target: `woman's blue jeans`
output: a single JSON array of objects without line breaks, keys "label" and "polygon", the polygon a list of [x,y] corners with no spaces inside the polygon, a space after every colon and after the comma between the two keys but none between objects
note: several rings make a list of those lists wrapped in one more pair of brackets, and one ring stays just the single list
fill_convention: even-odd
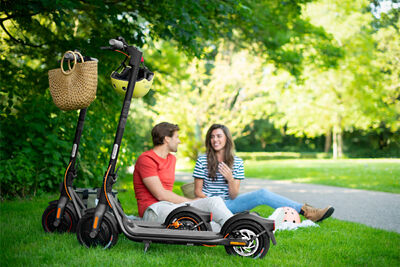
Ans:
[{"label": "woman's blue jeans", "polygon": [[299,213],[303,205],[265,189],[261,189],[259,190],[238,195],[235,199],[225,200],[225,204],[230,211],[235,214],[243,211],[250,210],[260,205],[266,205],[271,207],[275,209],[281,207],[290,207],[294,209]]}]

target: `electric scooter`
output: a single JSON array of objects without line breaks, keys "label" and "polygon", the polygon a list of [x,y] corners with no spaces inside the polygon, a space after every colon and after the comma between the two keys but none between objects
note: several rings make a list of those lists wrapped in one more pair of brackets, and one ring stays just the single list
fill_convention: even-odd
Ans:
[{"label": "electric scooter", "polygon": [[[63,181],[60,185],[60,196],[58,200],[51,201],[43,213],[42,218],[42,225],[45,232],[57,232],[61,233],[66,232],[75,232],[78,221],[82,216],[82,212],[86,207],[86,206],[73,187],[73,179],[77,176],[75,166],[80,140],[82,134],[87,108],[80,110],[79,116],[74,138],[72,150],[70,157],[69,163],[66,169]],[[69,61],[74,61],[76,55],[70,53],[66,53],[64,59]],[[85,61],[97,61],[97,59],[85,56],[83,57]],[[77,57],[77,62],[82,62],[81,58]],[[79,190],[84,193],[88,190]]]},{"label": "electric scooter", "polygon": [[[75,232],[79,220],[88,207],[87,200],[90,194],[95,194],[99,195],[99,191],[95,189],[80,188],[76,189],[73,186],[73,182],[77,175],[75,167],[77,155],[86,115],[88,109],[81,109],[79,115],[78,122],[76,128],[70,160],[65,172],[63,181],[60,185],[60,196],[58,200],[51,201],[45,210],[42,215],[42,226],[45,232],[55,232],[59,233],[70,232]],[[205,230],[212,229],[208,222],[206,213],[200,213],[200,217],[193,216],[177,217],[173,215],[179,216],[178,212],[182,212],[184,210],[179,210],[171,214],[165,225],[156,225],[162,228],[168,227],[176,229]],[[75,61],[75,56],[71,53],[66,53],[64,59],[68,61]],[[95,58],[84,56],[84,61],[98,60]],[[81,58],[77,57],[77,62],[82,62]],[[117,192],[113,190],[114,198]]]},{"label": "electric scooter", "polygon": [[[189,206],[179,207],[171,213],[163,224],[132,220],[127,217],[122,208],[111,193],[113,184],[117,181],[117,175],[114,171],[120,147],[140,64],[142,59],[142,52],[135,47],[128,45],[124,38],[120,37],[109,41],[110,46],[106,49],[115,50],[122,50],[130,56],[129,65],[132,69],[130,75],[120,118],[108,167],[104,176],[99,201],[95,209],[87,210],[83,217],[79,220],[77,228],[77,237],[79,242],[86,247],[92,247],[101,246],[105,248],[110,248],[118,242],[118,232],[121,231],[129,240],[145,243],[144,251],[148,250],[152,242],[157,243],[212,246],[217,245],[223,245],[228,254],[239,255],[244,257],[263,258],[268,252],[271,239],[274,246],[276,242],[273,234],[274,226],[274,221],[263,218],[257,214],[248,212],[243,212],[235,215],[227,220],[222,227],[219,233],[210,231],[207,225],[211,219],[211,214],[203,213]],[[179,222],[188,217],[192,223],[191,226],[182,228]],[[198,227],[200,231],[193,231],[193,227]],[[173,228],[183,229],[178,231]]]}]

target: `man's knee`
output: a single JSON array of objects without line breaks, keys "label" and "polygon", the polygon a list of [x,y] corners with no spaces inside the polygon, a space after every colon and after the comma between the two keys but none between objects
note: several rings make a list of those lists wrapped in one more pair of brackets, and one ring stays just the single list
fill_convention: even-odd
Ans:
[{"label": "man's knee", "polygon": [[209,197],[208,200],[210,205],[217,207],[224,206],[225,204],[224,200],[220,197],[216,196],[212,197]]},{"label": "man's knee", "polygon": [[155,212],[151,209],[146,209],[145,214],[144,212],[143,219],[144,221],[155,222],[159,222],[160,220],[160,219]]}]

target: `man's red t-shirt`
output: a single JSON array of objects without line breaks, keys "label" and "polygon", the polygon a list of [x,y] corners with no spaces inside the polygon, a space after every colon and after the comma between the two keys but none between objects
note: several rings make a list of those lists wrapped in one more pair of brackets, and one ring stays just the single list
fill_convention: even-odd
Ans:
[{"label": "man's red t-shirt", "polygon": [[163,186],[167,190],[172,191],[175,178],[175,173],[176,157],[170,153],[165,159],[157,155],[152,149],[143,153],[139,156],[135,165],[133,176],[133,181],[135,193],[137,201],[139,216],[142,217],[146,209],[151,205],[159,201],[149,192],[142,180],[152,176],[158,176]]}]

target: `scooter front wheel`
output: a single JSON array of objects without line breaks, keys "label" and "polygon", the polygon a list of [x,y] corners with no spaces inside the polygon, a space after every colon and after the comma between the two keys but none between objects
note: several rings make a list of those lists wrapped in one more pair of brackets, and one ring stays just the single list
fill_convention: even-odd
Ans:
[{"label": "scooter front wheel", "polygon": [[90,232],[91,234],[94,218],[94,209],[87,212],[79,221],[77,227],[77,237],[80,244],[89,248],[94,247],[101,246],[105,248],[110,248],[116,244],[118,240],[118,232],[117,223],[114,217],[110,212],[106,212],[103,217],[99,230],[96,236],[93,238],[90,237]]},{"label": "scooter front wheel", "polygon": [[56,202],[49,205],[43,213],[42,218],[42,225],[45,232],[55,232],[59,233],[70,232],[75,232],[78,220],[77,214],[73,206],[69,202],[64,209],[64,213],[61,217],[60,225],[58,227],[54,226],[54,221],[56,220],[57,208],[57,204]]},{"label": "scooter front wheel", "polygon": [[263,228],[257,223],[253,221],[249,220],[241,220],[237,222],[232,224],[226,231],[225,238],[233,237],[234,238],[241,238],[247,241],[249,243],[244,246],[225,246],[225,249],[228,254],[234,255],[238,255],[243,257],[262,258],[266,255],[268,251],[270,246],[270,241],[267,233],[260,234],[263,232]]}]

